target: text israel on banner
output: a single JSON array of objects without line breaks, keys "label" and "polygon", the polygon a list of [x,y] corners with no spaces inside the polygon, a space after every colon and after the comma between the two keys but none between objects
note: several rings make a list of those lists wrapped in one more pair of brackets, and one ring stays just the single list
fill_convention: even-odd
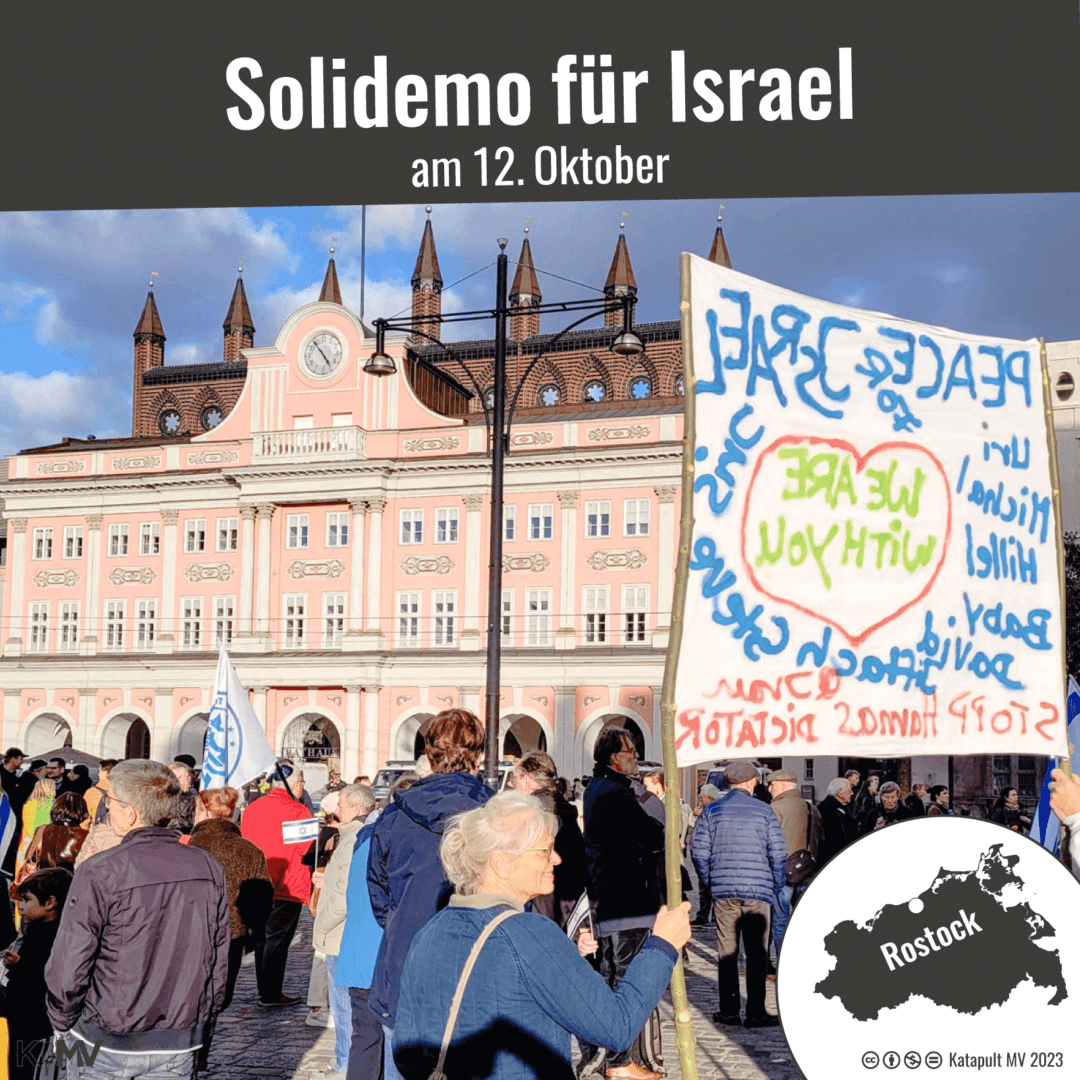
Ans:
[{"label": "text israel on banner", "polygon": [[222,647],[215,680],[214,695],[204,746],[204,760],[199,783],[203,790],[225,786],[239,786],[263,774],[274,770],[276,758],[263,729],[251,706],[247,693],[236,675],[226,652]]},{"label": "text israel on banner", "polygon": [[675,694],[678,765],[717,758],[828,754],[868,756],[1023,752],[1057,756],[1066,748],[1056,521],[1038,342],[990,339],[813,300],[694,257],[683,257],[690,276],[694,402],[694,526]]}]

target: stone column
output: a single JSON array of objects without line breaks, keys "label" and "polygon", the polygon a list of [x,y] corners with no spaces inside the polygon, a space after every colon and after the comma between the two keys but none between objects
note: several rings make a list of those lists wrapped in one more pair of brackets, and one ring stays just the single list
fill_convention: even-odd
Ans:
[{"label": "stone column", "polygon": [[367,499],[369,511],[368,554],[368,592],[366,633],[372,636],[371,644],[376,648],[382,648],[384,636],[380,620],[381,608],[381,587],[382,568],[381,563],[382,517],[387,501],[385,497],[375,496]]},{"label": "stone column", "polygon": [[238,637],[245,638],[253,635],[253,610],[255,579],[255,526],[256,508],[252,505],[242,505],[240,511],[242,520],[241,531],[241,577],[240,584]]},{"label": "stone column", "polygon": [[101,615],[100,584],[102,573],[101,563],[102,531],[102,514],[88,514],[85,518],[87,527],[86,566],[87,581],[82,619],[83,623],[82,637],[79,643],[79,653],[84,656],[93,655],[98,651],[103,632],[103,621]]},{"label": "stone column", "polygon": [[79,689],[80,700],[79,705],[79,732],[73,732],[73,744],[89,752],[95,754],[105,749],[101,746],[95,727],[96,713],[97,689],[84,687]]},{"label": "stone column", "polygon": [[9,530],[13,538],[8,560],[8,578],[10,582],[10,602],[8,626],[8,636],[4,650],[6,656],[19,656],[29,635],[23,631],[28,620],[23,608],[23,579],[26,572],[26,541],[27,517],[14,517],[8,519]]},{"label": "stone column", "polygon": [[651,605],[657,614],[656,625],[651,641],[652,647],[667,649],[671,622],[671,611],[675,580],[675,553],[678,540],[678,527],[675,502],[679,489],[677,485],[658,485],[654,489],[659,501],[658,528],[658,562],[656,595],[652,600]]},{"label": "stone column", "polygon": [[272,503],[258,505],[258,547],[256,599],[256,625],[255,632],[261,639],[265,649],[273,648],[270,625],[270,614],[272,585],[271,566],[271,523],[276,506]]},{"label": "stone column", "polygon": [[171,741],[173,717],[173,688],[159,688],[155,690],[153,727],[151,743],[151,755],[154,760],[163,761],[172,761]]},{"label": "stone column", "polygon": [[661,711],[662,685],[650,686],[651,694],[651,711],[652,731],[648,738],[647,751],[651,760],[662,761],[663,755],[661,733]]},{"label": "stone column", "polygon": [[572,779],[592,770],[583,768],[582,764],[575,759],[576,713],[576,687],[572,686],[554,687],[555,697],[554,720],[554,747],[548,749],[556,763],[560,775]]},{"label": "stone column", "polygon": [[348,606],[348,621],[343,643],[344,651],[359,651],[363,643],[363,597],[362,593],[364,569],[365,531],[367,504],[364,499],[355,498],[348,501],[352,512],[349,541],[350,587]]},{"label": "stone column", "polygon": [[[351,783],[353,778],[361,773],[361,755],[363,740],[363,731],[361,725],[361,685],[350,685],[345,687],[346,701],[341,771],[343,780],[347,783]],[[374,772],[368,774],[374,778]]]},{"label": "stone column", "polygon": [[20,695],[15,691],[6,691],[4,695],[3,712],[3,739],[5,746],[17,746],[21,744],[18,731],[19,725],[19,715]]},{"label": "stone column", "polygon": [[161,602],[155,646],[155,652],[168,654],[174,650],[177,633],[176,598],[177,585],[176,578],[176,569],[178,557],[178,511],[173,508],[161,509],[162,525],[162,583]]},{"label": "stone column", "polygon": [[379,768],[379,695],[380,687],[376,685],[364,685],[364,714],[362,771],[373,777]]},{"label": "stone column", "polygon": [[459,707],[469,711],[475,715],[479,716],[481,708],[480,699],[482,689],[487,690],[478,686],[459,686]]},{"label": "stone column", "polygon": [[276,735],[272,738],[268,730],[267,698],[269,686],[264,685],[256,685],[249,688],[253,693],[252,708],[263,729],[276,755],[277,754]]},{"label": "stone column", "polygon": [[580,492],[576,490],[566,490],[557,492],[562,509],[561,540],[560,592],[554,643],[555,649],[572,649],[576,643],[575,614],[577,609],[575,561],[578,520],[578,505]]},{"label": "stone column", "polygon": [[465,535],[465,595],[463,599],[463,626],[460,638],[460,648],[465,651],[479,651],[483,643],[482,627],[486,629],[486,607],[482,617],[481,612],[482,526],[480,517],[485,495],[474,493],[461,496],[466,508]]}]

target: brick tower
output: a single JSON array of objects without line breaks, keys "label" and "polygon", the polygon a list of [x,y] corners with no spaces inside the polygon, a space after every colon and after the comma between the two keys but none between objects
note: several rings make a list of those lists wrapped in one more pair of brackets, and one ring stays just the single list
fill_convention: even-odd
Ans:
[{"label": "brick tower", "polygon": [[541,303],[541,293],[534,268],[526,226],[526,233],[513,282],[509,295],[509,304],[515,311],[510,320],[510,336],[519,342],[530,336],[540,334],[539,314],[529,310]]},{"label": "brick tower", "polygon": [[238,271],[238,277],[228,311],[223,324],[224,334],[224,345],[223,360],[227,363],[234,363],[241,359],[240,350],[252,347],[255,332],[243,284],[241,267]]},{"label": "brick tower", "polygon": [[[606,297],[612,299],[628,295],[636,298],[637,288],[625,238],[625,222],[620,224],[620,233],[611,265],[603,290]],[[622,325],[622,314],[616,311],[605,314],[605,326],[613,327]]]},{"label": "brick tower", "polygon": [[441,298],[442,280],[437,257],[430,218],[431,207],[427,206],[427,212],[429,216],[426,222],[411,282],[413,291],[412,317],[423,321],[418,324],[418,329],[431,337],[438,338],[440,333]]},{"label": "brick tower", "polygon": [[134,435],[149,434],[141,430],[141,418],[145,415],[144,402],[144,384],[143,375],[152,368],[164,366],[164,346],[166,340],[151,285],[138,323],[134,331],[134,365],[132,431]]}]

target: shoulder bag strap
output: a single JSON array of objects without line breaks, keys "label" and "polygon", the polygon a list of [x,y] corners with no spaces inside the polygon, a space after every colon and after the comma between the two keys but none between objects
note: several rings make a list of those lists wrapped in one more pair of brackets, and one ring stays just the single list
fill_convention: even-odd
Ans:
[{"label": "shoulder bag strap", "polygon": [[510,909],[499,914],[486,925],[471,950],[457,985],[450,1009],[442,1041],[437,1067],[432,1076],[432,1080],[444,1080],[443,1068],[450,1041],[454,1030],[467,983],[481,951],[488,938],[502,922],[518,913],[515,909]]}]

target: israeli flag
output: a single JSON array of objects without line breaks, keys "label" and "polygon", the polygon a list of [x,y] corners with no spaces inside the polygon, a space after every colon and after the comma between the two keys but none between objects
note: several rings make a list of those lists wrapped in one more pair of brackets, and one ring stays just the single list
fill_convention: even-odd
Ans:
[{"label": "israeli flag", "polygon": [[[1029,835],[1055,855],[1059,857],[1060,822],[1050,809],[1050,786],[1052,770],[1058,767],[1058,759],[1051,758],[1048,765],[1038,804]],[[1067,736],[1069,744],[1073,748],[1071,761],[1073,773],[1080,776],[1080,719],[1080,686],[1071,674],[1068,680],[1067,700]]]},{"label": "israeli flag", "polygon": [[227,786],[238,787],[262,774],[271,772],[276,766],[276,757],[250,704],[247,692],[240,683],[223,647],[219,656],[213,699],[205,741],[200,787],[205,790]]},{"label": "israeli flag", "polygon": [[6,853],[18,826],[16,813],[12,808],[6,793],[0,793],[0,858]]}]

